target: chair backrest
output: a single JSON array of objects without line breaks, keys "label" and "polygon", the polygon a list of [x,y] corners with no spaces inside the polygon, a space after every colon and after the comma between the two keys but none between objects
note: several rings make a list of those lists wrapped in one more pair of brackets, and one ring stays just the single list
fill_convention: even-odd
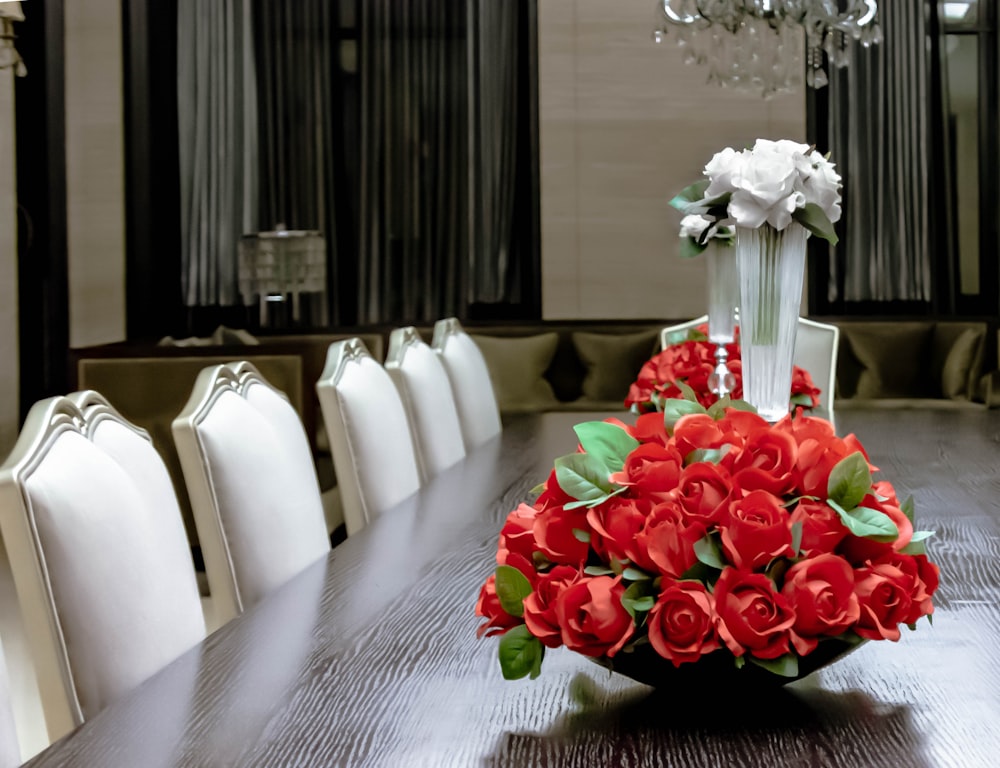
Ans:
[{"label": "chair backrest", "polygon": [[417,491],[421,483],[414,442],[401,397],[388,372],[370,354],[361,339],[354,338],[334,343],[329,347],[326,366],[316,386],[329,441],[342,502],[345,525],[348,535],[355,533],[380,514]]},{"label": "chair backrest", "polygon": [[708,320],[708,315],[703,316],[681,323],[662,328],[660,332],[660,346],[661,350],[665,348],[676,340],[677,337],[700,325],[707,324]]},{"label": "chair backrest", "polygon": [[17,734],[10,691],[10,685],[2,642],[0,642],[0,768],[13,768],[22,764],[19,739]]},{"label": "chair backrest", "polygon": [[486,363],[481,352],[473,340],[464,330],[456,318],[448,318],[435,322],[432,345],[443,361],[455,398],[466,448],[470,450],[497,435],[502,428],[498,405]]},{"label": "chair backrest", "polygon": [[126,420],[97,393],[88,392],[40,401],[31,409],[13,451],[0,470],[0,522],[39,683],[39,690],[50,738],[56,739],[168,664],[205,637],[205,626],[192,559],[174,490],[162,460],[145,432]]},{"label": "chair backrest", "polygon": [[316,471],[303,425],[286,396],[266,381],[251,363],[244,361],[207,367],[198,376],[187,404],[171,425],[199,536],[216,617],[223,622],[244,610],[330,551]]},{"label": "chair backrest", "polygon": [[423,480],[427,480],[462,459],[466,452],[458,413],[448,376],[440,357],[422,339],[413,326],[392,330],[385,367],[398,388],[412,429]]},{"label": "chair backrest", "polygon": [[[797,326],[795,350],[793,354],[793,364],[809,372],[815,385],[821,389],[819,407],[822,415],[834,424],[834,402],[837,359],[839,344],[839,328],[835,325],[822,323],[799,317]],[[666,347],[676,335],[708,322],[708,317],[705,315],[686,322],[665,327],[660,332],[661,349]]]},{"label": "chair backrest", "polygon": [[840,331],[836,325],[822,323],[799,317],[793,361],[795,365],[809,372],[815,385],[820,388],[819,407],[822,415],[834,424],[835,383]]}]

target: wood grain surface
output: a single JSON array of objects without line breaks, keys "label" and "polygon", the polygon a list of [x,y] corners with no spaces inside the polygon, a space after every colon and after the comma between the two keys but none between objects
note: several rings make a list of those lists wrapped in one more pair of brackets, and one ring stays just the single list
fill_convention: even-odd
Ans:
[{"label": "wood grain surface", "polygon": [[137,690],[34,759],[28,765],[151,768],[159,766],[512,766],[907,766],[994,766],[1000,763],[1000,410],[871,410],[839,413],[840,432],[854,431],[901,498],[913,494],[919,526],[938,531],[928,549],[942,571],[933,626],[924,621],[897,643],[871,641],[830,667],[779,690],[751,695],[708,689],[653,691],[562,649],[547,654],[540,679],[504,682],[496,660],[496,639],[476,640],[474,608],[479,586],[493,568],[497,534],[505,516],[547,475],[552,459],[576,447],[572,426],[588,414],[548,414],[520,418],[506,425],[503,434],[315,565]]}]

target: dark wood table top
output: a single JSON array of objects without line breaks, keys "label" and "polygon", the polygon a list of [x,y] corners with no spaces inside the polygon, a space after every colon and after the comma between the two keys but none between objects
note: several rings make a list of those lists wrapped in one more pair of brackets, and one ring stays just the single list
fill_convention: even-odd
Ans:
[{"label": "dark wood table top", "polygon": [[502,436],[435,480],[416,498],[394,510],[178,661],[31,761],[30,766],[66,765],[135,768],[181,766],[663,766],[995,766],[1000,759],[1000,411],[871,410],[838,413],[839,432],[855,431],[901,498],[912,492],[920,527],[937,529],[929,551],[942,570],[933,626],[924,621],[897,643],[871,641],[830,667],[784,688],[747,699],[725,690],[654,691],[562,649],[548,653],[539,679],[504,682],[496,661],[496,638],[477,640],[474,607],[480,585],[493,568],[497,534],[506,515],[546,476],[554,458],[575,448],[572,425],[593,414],[565,413],[518,418],[507,425]]}]

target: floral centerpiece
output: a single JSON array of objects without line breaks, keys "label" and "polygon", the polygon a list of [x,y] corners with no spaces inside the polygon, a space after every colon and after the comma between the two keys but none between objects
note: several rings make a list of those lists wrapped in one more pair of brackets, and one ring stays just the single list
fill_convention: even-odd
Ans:
[{"label": "floral centerpiece", "polygon": [[478,635],[499,635],[499,661],[504,678],[537,677],[546,650],[563,646],[641,680],[666,684],[675,675],[726,674],[732,683],[761,678],[783,682],[801,676],[865,640],[899,640],[901,629],[932,613],[939,569],[926,556],[924,541],[931,532],[914,530],[912,501],[900,501],[889,481],[872,479],[874,468],[856,437],[837,437],[828,421],[806,416],[770,424],[743,404],[703,406],[683,399],[665,402],[663,412],[640,415],[632,426],[616,420],[578,424],[579,451],[559,459],[533,504],[523,503],[509,515],[500,533],[495,571],[482,586],[475,612],[485,619]]},{"label": "floral centerpiece", "polygon": [[735,244],[735,233],[732,227],[722,225],[717,221],[700,214],[690,214],[684,216],[680,222],[679,233],[681,240],[680,255],[685,258],[691,258],[702,254],[711,242],[730,247]]},{"label": "floral centerpiece", "polygon": [[[708,327],[703,324],[688,331],[680,338],[675,339],[643,365],[625,400],[625,406],[634,412],[641,413],[661,410],[665,400],[681,398],[695,399],[707,408],[720,398],[710,387],[710,378],[716,366],[716,345],[707,338]],[[789,402],[794,414],[796,407],[808,412],[818,406],[821,390],[816,387],[808,371],[793,365]],[[742,399],[743,385],[739,342],[739,329],[737,325],[734,342],[725,346],[726,367],[733,376],[732,399]]]}]

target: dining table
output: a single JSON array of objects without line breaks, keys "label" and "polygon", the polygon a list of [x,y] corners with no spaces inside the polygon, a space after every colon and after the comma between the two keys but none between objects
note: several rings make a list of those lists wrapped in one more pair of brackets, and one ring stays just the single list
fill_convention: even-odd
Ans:
[{"label": "dining table", "polygon": [[745,690],[708,683],[654,689],[608,670],[565,648],[550,649],[537,679],[503,680],[497,657],[497,637],[477,638],[476,602],[481,586],[496,565],[497,537],[507,515],[547,478],[555,458],[576,450],[575,423],[608,418],[634,419],[629,413],[546,412],[507,418],[501,434],[428,482],[416,495],[386,512],[242,615],[226,624],[156,675],[30,760],[28,765],[145,768],[183,766],[590,767],[597,766],[985,766],[1000,765],[1000,411],[977,408],[895,409],[873,407],[837,412],[837,433],[858,435],[881,479],[891,480],[901,498],[912,494],[918,527],[935,530],[927,550],[942,572],[933,615],[896,641],[870,641],[823,669],[792,683]]}]

